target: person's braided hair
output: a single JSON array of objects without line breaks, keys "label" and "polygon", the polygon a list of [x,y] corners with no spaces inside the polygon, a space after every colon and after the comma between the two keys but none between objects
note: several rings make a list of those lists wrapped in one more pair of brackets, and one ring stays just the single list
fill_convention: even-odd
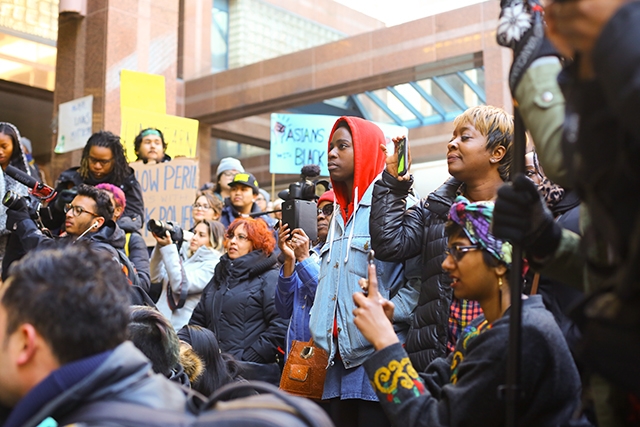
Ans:
[{"label": "person's braided hair", "polygon": [[90,176],[89,163],[89,155],[91,147],[96,146],[109,148],[113,156],[114,166],[111,173],[112,175],[111,183],[119,186],[123,184],[130,173],[130,169],[127,162],[124,148],[120,140],[120,137],[108,131],[100,131],[93,134],[89,139],[83,150],[79,173],[83,180],[87,180]]}]

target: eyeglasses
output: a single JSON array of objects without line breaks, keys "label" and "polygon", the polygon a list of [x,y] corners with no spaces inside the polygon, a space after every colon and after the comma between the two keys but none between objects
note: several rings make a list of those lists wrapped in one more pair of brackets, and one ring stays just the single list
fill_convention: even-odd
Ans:
[{"label": "eyeglasses", "polygon": [[213,209],[212,207],[208,205],[203,205],[199,204],[195,203],[197,204],[193,204],[192,207],[195,210],[199,210],[197,209],[206,210]]},{"label": "eyeglasses", "polygon": [[98,164],[104,167],[113,161],[113,158],[109,159],[97,159],[91,156],[89,156],[88,159],[90,163],[94,164]]},{"label": "eyeglasses", "polygon": [[465,246],[454,245],[450,247],[445,248],[445,255],[451,255],[456,262],[459,262],[467,252],[481,249],[480,243],[475,245]]},{"label": "eyeglasses", "polygon": [[234,239],[234,238],[241,242],[247,241],[248,240],[248,236],[241,234],[227,234],[227,239],[230,241]]},{"label": "eyeglasses", "polygon": [[331,215],[333,215],[332,214],[334,210],[334,205],[332,204],[328,204],[319,209],[318,207],[317,211],[317,215],[318,215],[322,214],[327,217]]},{"label": "eyeglasses", "polygon": [[230,170],[228,170],[223,172],[220,174],[226,177],[232,177],[236,175],[237,173],[237,172]]},{"label": "eyeglasses", "polygon": [[98,217],[99,215],[89,211],[84,208],[80,206],[75,206],[69,203],[65,205],[64,210],[65,213],[72,211],[74,216],[79,216],[84,213],[87,213],[95,217]]}]

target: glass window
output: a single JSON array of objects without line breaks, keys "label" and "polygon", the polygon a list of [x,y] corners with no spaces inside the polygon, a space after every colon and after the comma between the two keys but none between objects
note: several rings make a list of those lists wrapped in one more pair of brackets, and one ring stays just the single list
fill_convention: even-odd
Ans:
[{"label": "glass window", "polygon": [[229,22],[229,0],[217,0],[213,1],[212,18],[211,45],[212,55],[212,72],[218,72],[228,69],[228,56]]},{"label": "glass window", "polygon": [[53,46],[5,34],[0,32],[0,79],[49,90],[53,91],[55,84],[55,73],[56,55],[57,49]]}]

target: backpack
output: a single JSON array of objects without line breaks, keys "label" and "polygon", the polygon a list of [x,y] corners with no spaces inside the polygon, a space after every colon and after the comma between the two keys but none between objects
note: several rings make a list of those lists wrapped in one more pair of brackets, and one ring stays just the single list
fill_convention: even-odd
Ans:
[{"label": "backpack", "polygon": [[[256,381],[230,383],[216,391],[210,398],[192,427],[237,427],[253,426],[260,427],[333,427],[333,423],[325,411],[312,401],[305,398],[290,395],[267,383]],[[261,394],[244,397],[234,398],[239,395],[252,394],[256,392]]]},{"label": "backpack", "polygon": [[120,264],[122,271],[126,278],[129,284],[129,296],[132,305],[144,305],[156,308],[155,304],[148,295],[146,291],[140,285],[140,281],[134,266],[124,252],[125,250],[117,249],[105,242],[94,241],[91,245],[95,248],[102,248],[112,254],[112,258]]}]

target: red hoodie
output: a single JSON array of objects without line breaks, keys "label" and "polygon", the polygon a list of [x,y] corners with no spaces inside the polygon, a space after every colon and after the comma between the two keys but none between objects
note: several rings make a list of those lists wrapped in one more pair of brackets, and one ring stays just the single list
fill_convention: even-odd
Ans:
[{"label": "red hoodie", "polygon": [[347,122],[351,133],[354,153],[354,188],[348,189],[345,183],[331,180],[337,202],[340,206],[346,224],[354,211],[353,189],[358,188],[358,203],[374,179],[382,172],[386,162],[385,155],[380,148],[380,144],[385,144],[385,138],[381,129],[373,123],[357,117],[343,116],[338,119],[334,125],[329,140],[329,151],[333,135],[341,122]]}]

